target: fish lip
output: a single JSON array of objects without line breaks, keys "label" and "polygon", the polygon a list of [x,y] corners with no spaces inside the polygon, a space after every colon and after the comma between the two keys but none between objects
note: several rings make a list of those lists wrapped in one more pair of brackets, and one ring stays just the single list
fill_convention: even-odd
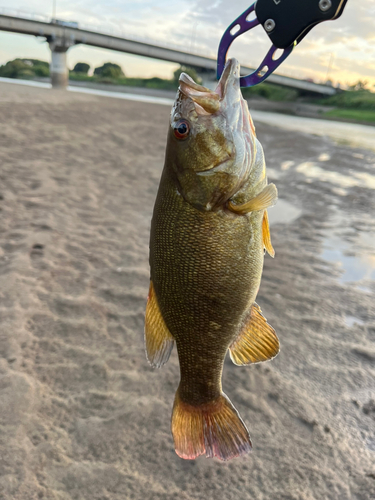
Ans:
[{"label": "fish lip", "polygon": [[181,73],[179,80],[179,92],[189,99],[191,99],[194,103],[196,111],[198,115],[210,115],[216,113],[220,108],[220,96],[216,93],[208,88],[196,83],[190,76],[185,73]]},{"label": "fish lip", "polygon": [[179,78],[179,83],[181,84],[182,83],[186,85],[192,89],[198,92],[206,93],[207,92],[212,92],[208,88],[195,82],[190,76],[183,72],[182,72]]},{"label": "fish lip", "polygon": [[234,58],[230,58],[227,62],[224,69],[217,86],[214,92],[219,95],[221,101],[224,99],[226,95],[228,87],[230,81],[239,80],[240,74],[240,63]]},{"label": "fish lip", "polygon": [[194,101],[194,96],[203,96],[209,94],[214,97],[218,96],[221,102],[225,99],[230,83],[236,82],[239,90],[240,64],[235,58],[232,58],[227,61],[222,74],[215,90],[213,91],[195,82],[190,76],[185,73],[181,73],[179,80],[180,85],[179,90],[187,97],[191,97]]}]

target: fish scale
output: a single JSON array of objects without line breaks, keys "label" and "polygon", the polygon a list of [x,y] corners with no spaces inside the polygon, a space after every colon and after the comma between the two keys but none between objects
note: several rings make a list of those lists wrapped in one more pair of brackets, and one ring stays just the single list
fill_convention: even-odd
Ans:
[{"label": "fish scale", "polygon": [[[155,204],[150,242],[150,259],[151,275],[161,312],[168,328],[176,340],[180,362],[182,387],[187,384],[193,388],[188,392],[194,396],[194,403],[200,404],[212,399],[211,391],[202,391],[203,387],[213,383],[216,388],[215,397],[220,396],[222,364],[229,346],[237,336],[244,310],[254,301],[263,266],[263,244],[260,232],[253,230],[253,225],[260,227],[262,214],[258,212],[247,216],[237,217],[223,210],[208,213],[202,212],[187,204],[176,190],[173,181],[164,177]],[[206,360],[196,370],[192,369],[195,350]],[[220,325],[220,337],[217,328],[212,329],[212,323]],[[249,250],[249,240],[252,244]],[[199,385],[199,390],[193,389]]]}]

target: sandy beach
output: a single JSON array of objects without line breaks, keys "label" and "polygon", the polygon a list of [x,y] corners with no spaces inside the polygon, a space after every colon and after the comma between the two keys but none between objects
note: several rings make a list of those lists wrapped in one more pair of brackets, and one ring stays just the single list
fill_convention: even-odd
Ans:
[{"label": "sandy beach", "polygon": [[0,500],[12,500],[337,500],[372,500],[375,496],[375,151],[333,142],[328,137],[282,127],[282,114],[278,128],[256,119],[257,134],[265,150],[269,179],[278,186],[280,201],[269,211],[275,259],[267,257],[257,302],[278,333],[282,350],[274,361],[250,367],[237,367],[225,360],[223,387],[248,426],[254,446],[251,455],[225,463],[210,459],[184,461],[175,454],[170,429],[170,418],[179,372],[176,349],[165,367],[156,371],[147,364],[143,343],[144,314],[149,282],[148,251],[150,220],[163,163],[169,112],[169,106],[0,83],[1,128],[0,133]]}]

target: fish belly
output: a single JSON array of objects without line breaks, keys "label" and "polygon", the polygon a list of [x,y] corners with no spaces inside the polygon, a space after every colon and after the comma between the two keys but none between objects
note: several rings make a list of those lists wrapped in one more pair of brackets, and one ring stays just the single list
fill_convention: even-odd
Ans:
[{"label": "fish belly", "polygon": [[247,215],[238,215],[222,210],[211,212],[199,211],[186,202],[179,193],[173,181],[165,172],[161,181],[152,219],[150,250],[151,277],[162,315],[169,330],[176,341],[179,356],[181,372],[180,396],[187,401],[198,404],[211,400],[220,394],[222,365],[228,348],[238,334],[242,319],[253,303],[259,287],[263,263],[262,218],[264,212],[257,212]]}]

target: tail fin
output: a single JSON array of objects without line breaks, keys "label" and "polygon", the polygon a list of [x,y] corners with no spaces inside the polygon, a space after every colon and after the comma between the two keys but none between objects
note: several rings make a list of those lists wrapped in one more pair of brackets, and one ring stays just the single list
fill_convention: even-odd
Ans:
[{"label": "tail fin", "polygon": [[248,431],[237,411],[224,393],[216,400],[207,404],[196,406],[185,403],[181,400],[177,390],[172,415],[172,431],[176,453],[183,459],[194,459],[205,454],[207,458],[216,457],[222,460],[228,460],[246,454],[251,451],[252,445]]}]

